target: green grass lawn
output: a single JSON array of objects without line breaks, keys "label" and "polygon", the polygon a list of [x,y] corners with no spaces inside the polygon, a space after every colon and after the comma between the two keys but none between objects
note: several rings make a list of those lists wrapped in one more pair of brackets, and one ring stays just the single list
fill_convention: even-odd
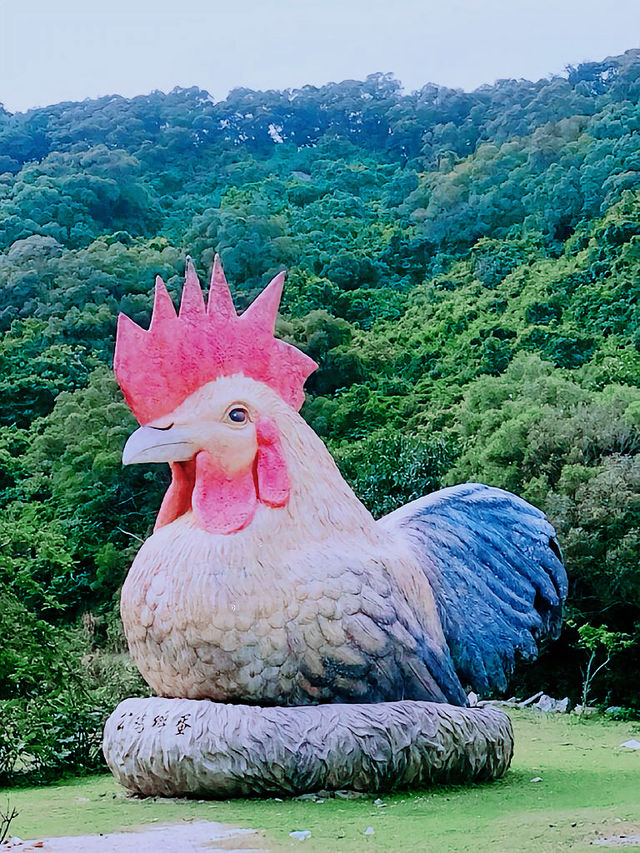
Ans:
[{"label": "green grass lawn", "polygon": [[[323,802],[286,800],[201,802],[180,800],[137,800],[127,797],[111,777],[106,775],[73,780],[57,786],[0,791],[0,810],[8,797],[20,813],[11,830],[24,839],[50,835],[102,833],[153,822],[166,823],[197,819],[208,819],[262,830],[264,847],[275,851],[302,848],[309,853],[324,851],[340,853],[366,849],[388,853],[399,851],[506,851],[514,853],[594,850],[588,843],[598,836],[640,832],[640,752],[623,749],[618,745],[632,737],[640,739],[640,724],[597,720],[580,721],[572,717],[520,711],[512,713],[516,738],[516,751],[511,770],[498,782],[461,788],[441,788],[382,797],[385,807],[373,805],[377,795],[353,800],[328,799]],[[289,838],[290,830],[310,829],[311,837],[303,842]],[[364,835],[368,826],[374,828],[374,835]]]}]

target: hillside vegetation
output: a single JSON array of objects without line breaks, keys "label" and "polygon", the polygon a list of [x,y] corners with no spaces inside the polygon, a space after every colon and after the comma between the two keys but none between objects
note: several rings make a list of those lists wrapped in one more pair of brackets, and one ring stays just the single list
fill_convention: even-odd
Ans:
[{"label": "hillside vegetation", "polygon": [[168,477],[164,469],[121,468],[120,449],[134,425],[110,369],[118,310],[147,325],[154,275],[161,274],[177,298],[187,252],[205,279],[216,251],[220,252],[239,307],[244,308],[280,267],[290,271],[278,331],[319,361],[302,414],[329,445],[356,491],[377,516],[440,486],[473,479],[510,489],[545,509],[558,531],[571,579],[570,626],[537,665],[519,673],[520,689],[544,689],[578,699],[585,662],[611,660],[593,683],[592,700],[640,708],[637,664],[640,635],[640,50],[536,82],[504,80],[469,93],[430,84],[408,95],[389,74],[286,92],[235,90],[222,102],[195,88],[126,99],[116,96],[10,114],[0,108],[0,592],[0,779],[26,767],[37,772],[99,762],[95,735],[105,714],[122,695],[142,689],[125,656],[117,616],[118,590],[139,543],[148,535]]}]

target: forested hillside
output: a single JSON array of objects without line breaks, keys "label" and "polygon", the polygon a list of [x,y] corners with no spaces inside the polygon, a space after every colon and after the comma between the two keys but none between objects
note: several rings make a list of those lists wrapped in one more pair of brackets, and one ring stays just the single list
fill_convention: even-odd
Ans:
[{"label": "forested hillside", "polygon": [[110,368],[118,310],[147,325],[154,275],[161,274],[177,298],[188,253],[205,280],[216,252],[220,253],[238,305],[243,308],[279,268],[290,271],[278,330],[321,364],[309,381],[303,415],[327,442],[358,493],[377,516],[436,487],[475,479],[512,490],[544,509],[558,529],[571,580],[570,627],[535,668],[519,674],[525,685],[578,697],[589,653],[612,660],[594,681],[592,699],[640,708],[640,306],[640,50],[538,81],[504,80],[469,93],[430,84],[408,95],[389,74],[286,92],[234,90],[223,102],[198,89],[61,104],[13,115],[0,108],[0,599],[0,779],[10,777],[27,755],[35,772],[96,762],[99,721],[120,697],[140,688],[123,655],[117,617],[118,590],[133,555],[149,531],[167,481],[166,471],[120,467],[121,448],[134,423],[115,384]]}]

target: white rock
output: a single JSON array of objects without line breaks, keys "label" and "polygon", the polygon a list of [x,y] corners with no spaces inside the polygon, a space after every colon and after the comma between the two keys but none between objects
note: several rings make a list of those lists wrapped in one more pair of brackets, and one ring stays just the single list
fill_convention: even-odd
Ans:
[{"label": "white rock", "polygon": [[373,835],[375,831],[373,827],[369,826],[365,831],[364,834],[367,835]]},{"label": "white rock", "polygon": [[640,741],[635,739],[631,739],[621,744],[621,746],[626,748],[635,750],[640,749]]},{"label": "white rock", "polygon": [[527,707],[532,704],[539,699],[543,695],[543,691],[539,691],[525,700],[518,703],[518,707]]},{"label": "white rock", "polygon": [[537,777],[532,778],[530,781],[534,783],[540,782],[542,781],[542,777],[537,776]]},{"label": "white rock", "polygon": [[545,694],[542,694],[537,702],[532,706],[546,713],[552,712],[563,713],[567,712],[569,704],[569,698],[567,697],[561,700],[557,700]]},{"label": "white rock", "polygon": [[479,698],[477,694],[473,692],[469,692],[468,697],[469,707],[477,707],[478,703],[478,698]]},{"label": "white rock", "polygon": [[310,837],[311,833],[311,830],[302,830],[298,831],[293,831],[289,833],[290,837],[303,841]]}]

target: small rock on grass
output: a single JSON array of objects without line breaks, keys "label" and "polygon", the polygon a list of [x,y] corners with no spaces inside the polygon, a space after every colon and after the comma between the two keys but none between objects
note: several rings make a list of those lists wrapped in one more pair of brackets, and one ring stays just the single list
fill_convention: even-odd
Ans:
[{"label": "small rock on grass", "polygon": [[636,750],[640,749],[640,741],[634,739],[630,739],[630,740],[623,742],[621,746],[629,749]]},{"label": "small rock on grass", "polygon": [[598,708],[591,706],[584,706],[577,704],[574,708],[573,713],[579,716],[593,716],[597,715],[599,711]]},{"label": "small rock on grass", "polygon": [[298,840],[303,841],[311,836],[311,830],[300,830],[298,831],[293,831],[289,833],[289,836]]}]

